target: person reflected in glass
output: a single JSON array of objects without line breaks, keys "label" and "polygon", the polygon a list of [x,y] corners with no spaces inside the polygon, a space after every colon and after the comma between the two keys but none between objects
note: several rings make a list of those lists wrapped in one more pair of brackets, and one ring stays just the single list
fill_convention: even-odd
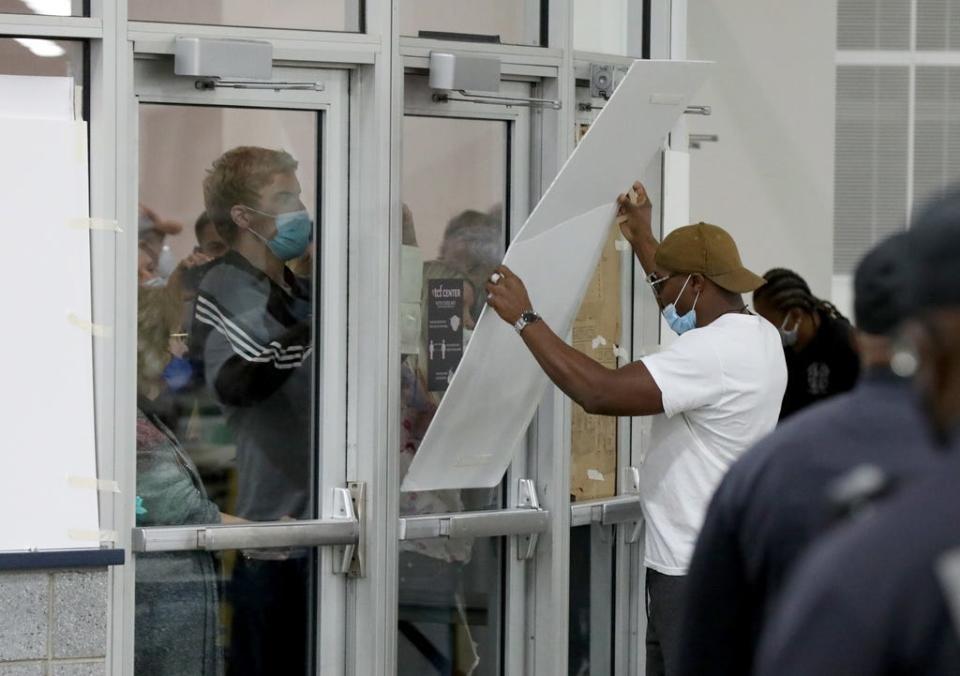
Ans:
[{"label": "person reflected in glass", "polygon": [[194,253],[199,253],[204,255],[211,261],[220,258],[229,251],[229,246],[220,235],[215,225],[205,211],[195,220],[194,231],[197,243],[194,249]]},{"label": "person reflected in glass", "polygon": [[497,215],[502,207],[495,206],[488,212],[473,210],[465,210],[450,220],[445,230],[438,257],[440,261],[465,274],[477,291],[472,308],[473,317],[478,318],[486,302],[485,295],[482,291],[487,280],[501,262],[504,254],[504,232],[501,217]]},{"label": "person reflected in glass", "polygon": [[[313,223],[302,201],[296,160],[285,151],[245,146],[230,150],[214,161],[203,183],[206,212],[229,250],[212,264],[199,283],[191,332],[191,352],[202,357],[203,380],[222,410],[236,447],[236,514],[252,521],[311,518],[311,491],[312,297],[308,283],[294,274],[286,263],[305,254],[313,238]],[[233,611],[228,674],[304,674],[308,667],[309,549],[242,550],[237,558],[229,591]]]},{"label": "person reflected in glass", "polygon": [[[398,629],[405,640],[401,646],[401,653],[413,649],[418,655],[412,655],[398,667],[398,676],[421,674],[425,662],[439,674],[469,673],[464,663],[476,659],[475,648],[468,648],[469,659],[454,649],[457,636],[467,636],[470,647],[474,645],[470,627],[466,621],[465,569],[473,555],[474,543],[473,539],[418,539],[400,542],[400,615]],[[469,341],[475,326],[473,310],[476,304],[476,290],[468,276],[443,261],[435,260],[424,263],[421,302],[425,312],[421,327],[420,355],[406,357],[401,364],[401,480],[406,474],[444,392],[430,387],[429,364],[433,358],[442,358],[443,341],[431,350],[428,332],[430,282],[441,280],[451,286],[463,285],[462,308],[458,316],[462,331],[463,349]],[[400,512],[401,516],[465,511],[464,490],[440,490],[401,493]]]},{"label": "person reflected in glass", "polygon": [[[176,294],[167,289],[139,288],[137,377],[138,387],[136,434],[137,464],[136,523],[138,527],[198,524],[238,523],[242,520],[222,512],[208,497],[194,462],[183,450],[177,438],[155,411],[155,403],[166,388],[164,373],[177,350],[180,305]],[[222,650],[218,637],[218,564],[212,553],[200,551],[143,553],[137,556],[135,596],[135,673],[153,676],[217,676],[223,672]]]},{"label": "person reflected in glass", "polygon": [[[140,203],[138,214],[138,242],[141,253],[139,269],[140,283],[145,286],[164,286],[176,267],[176,260],[173,251],[167,241],[168,236],[178,236],[184,227],[179,222],[161,218],[152,208]],[[150,260],[150,266],[143,265],[145,258]],[[145,275],[143,271],[149,268],[150,275]]]}]

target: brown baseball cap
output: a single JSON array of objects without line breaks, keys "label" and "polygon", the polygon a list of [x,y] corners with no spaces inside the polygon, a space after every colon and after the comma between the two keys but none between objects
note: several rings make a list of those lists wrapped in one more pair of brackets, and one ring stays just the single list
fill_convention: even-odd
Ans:
[{"label": "brown baseball cap", "polygon": [[700,273],[726,290],[737,293],[752,292],[765,284],[765,280],[743,266],[737,246],[728,232],[719,226],[701,222],[696,224],[682,227],[670,233],[661,243],[656,252],[655,261],[657,266],[674,273],[689,274]]}]

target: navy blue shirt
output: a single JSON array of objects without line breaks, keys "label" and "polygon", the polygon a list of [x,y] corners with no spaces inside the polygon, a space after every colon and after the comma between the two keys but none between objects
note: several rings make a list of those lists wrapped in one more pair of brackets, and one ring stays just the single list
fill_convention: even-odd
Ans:
[{"label": "navy blue shirt", "polygon": [[809,544],[829,527],[832,521],[825,494],[828,486],[855,467],[868,463],[879,467],[896,482],[924,473],[936,460],[923,418],[910,384],[887,371],[869,371],[853,391],[813,406],[791,417],[732,466],[711,501],[689,571],[688,601],[683,625],[679,674],[686,675],[728,674],[742,676],[749,673],[760,630],[791,569]]},{"label": "navy blue shirt", "polygon": [[960,547],[960,458],[950,457],[928,478],[916,483],[872,513],[831,533],[800,562],[761,640],[756,669],[759,676],[808,676],[815,673],[836,676],[955,676],[960,673],[960,629],[949,609],[957,597],[957,565]]}]

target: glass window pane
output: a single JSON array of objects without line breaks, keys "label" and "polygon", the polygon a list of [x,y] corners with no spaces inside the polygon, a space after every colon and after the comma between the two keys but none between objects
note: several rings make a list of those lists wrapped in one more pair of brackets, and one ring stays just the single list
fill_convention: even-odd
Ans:
[{"label": "glass window pane", "polygon": [[[314,380],[313,218],[317,215],[318,117],[315,112],[145,104],[140,106],[139,260],[138,267],[137,526],[307,519],[315,517]],[[309,662],[310,613],[316,599],[311,590],[312,549],[246,550],[218,556],[207,552],[164,553],[137,557],[137,673],[219,673],[198,666],[227,664],[229,673],[306,674]]]},{"label": "glass window pane", "polygon": [[575,50],[621,55],[627,55],[628,0],[574,0],[574,14],[573,29]]},{"label": "glass window pane", "polygon": [[592,524],[571,529],[570,552],[570,577],[568,669],[569,676],[608,676],[613,674],[613,629],[615,590],[615,532],[613,528]]},{"label": "glass window pane", "polygon": [[0,0],[0,13],[29,14],[59,16],[84,16],[88,14],[88,3],[83,0]]},{"label": "glass window pane", "polygon": [[838,17],[837,48],[841,50],[910,50],[911,3],[903,0],[839,0],[837,9]]},{"label": "glass window pane", "polygon": [[929,200],[942,197],[960,178],[960,100],[960,67],[926,66],[916,68],[915,100],[914,155],[914,177],[913,204],[915,213],[923,208]]},{"label": "glass window pane", "polygon": [[546,21],[546,15],[541,16],[540,0],[488,0],[482,3],[469,0],[401,0],[399,8],[400,34],[406,36],[437,37],[436,33],[447,34],[439,37],[458,39],[454,34],[472,37],[480,36],[499,43],[537,46],[541,45],[541,24]]},{"label": "glass window pane", "polygon": [[[508,178],[507,140],[508,122],[407,116],[404,120],[403,200],[404,204],[401,310],[401,475],[405,475],[462,354],[485,302],[484,283],[502,259],[506,240],[505,209]],[[399,673],[404,676],[428,673],[470,673],[472,663],[479,658],[475,676],[499,672],[502,546],[498,540],[460,540],[438,539],[401,542],[400,577]],[[400,513],[406,515],[500,508],[502,491],[496,489],[401,493]],[[441,288],[448,293],[432,294]]]},{"label": "glass window pane", "polygon": [[837,66],[836,113],[834,224],[834,274],[851,274],[862,257],[875,243],[902,229],[907,212],[910,83],[908,68],[895,66]]},{"label": "glass window pane", "polygon": [[399,563],[398,676],[420,676],[436,674],[472,674],[476,676],[495,676],[500,673],[500,654],[502,642],[502,568],[504,544],[502,538],[474,540],[447,541],[467,554],[465,561],[436,554],[421,554],[401,547]]},{"label": "glass window pane", "polygon": [[917,0],[917,25],[916,46],[917,50],[946,50],[955,51],[960,49],[960,3],[955,0]]},{"label": "glass window pane", "polygon": [[261,0],[137,0],[128,0],[128,11],[130,20],[178,23],[185,23],[311,30],[356,32],[360,30],[360,0],[283,0],[279,2],[265,2]]},{"label": "glass window pane", "polygon": [[84,43],[80,41],[54,40],[35,38],[0,38],[0,74],[26,76],[48,76],[73,77],[76,85],[82,86],[84,69]]}]

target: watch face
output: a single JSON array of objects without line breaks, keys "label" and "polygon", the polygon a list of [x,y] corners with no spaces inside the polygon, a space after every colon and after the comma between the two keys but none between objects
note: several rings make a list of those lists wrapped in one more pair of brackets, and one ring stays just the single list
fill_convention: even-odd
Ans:
[{"label": "watch face", "polygon": [[539,317],[535,312],[530,311],[524,312],[521,316],[521,318],[524,322],[529,323],[536,321]]}]

